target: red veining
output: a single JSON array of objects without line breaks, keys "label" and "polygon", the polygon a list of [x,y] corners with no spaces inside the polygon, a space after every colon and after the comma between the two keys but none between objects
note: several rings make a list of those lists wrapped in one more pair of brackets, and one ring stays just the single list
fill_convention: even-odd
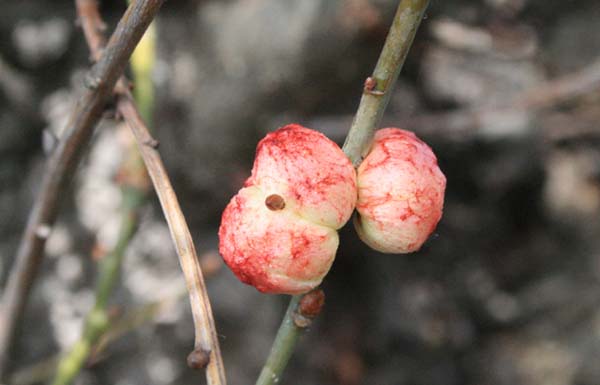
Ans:
[{"label": "red veining", "polygon": [[380,251],[393,252],[408,252],[417,250],[435,228],[441,216],[446,179],[437,166],[437,159],[429,147],[411,132],[395,128],[386,128],[377,132],[370,152],[358,169],[358,187],[359,197],[356,208],[361,216],[360,227],[370,223],[371,233],[359,232],[364,240]]},{"label": "red veining", "polygon": [[[339,228],[348,220],[356,203],[356,175],[353,166],[337,145],[318,132],[296,125],[288,125],[269,134],[259,142],[251,175],[240,192],[231,201],[223,213],[219,234],[220,242],[220,251],[225,261],[240,280],[251,285],[264,292],[293,294],[306,291],[318,284],[331,265],[337,245],[337,235],[333,229]],[[285,205],[276,204],[274,196],[281,197]]]}]

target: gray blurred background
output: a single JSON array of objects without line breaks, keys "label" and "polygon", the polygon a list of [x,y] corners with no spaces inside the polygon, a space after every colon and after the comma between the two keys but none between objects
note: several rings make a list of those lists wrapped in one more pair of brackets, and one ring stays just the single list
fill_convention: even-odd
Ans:
[{"label": "gray blurred background", "polygon": [[[282,380],[282,384],[397,385],[600,385],[600,92],[591,80],[600,78],[600,4],[594,0],[433,0],[414,44],[385,117],[385,124],[413,130],[433,147],[448,181],[444,216],[436,232],[420,252],[406,256],[384,255],[370,250],[358,240],[351,225],[343,228],[337,259],[322,286],[327,296],[325,309],[300,344]],[[226,1],[167,1],[157,20],[159,56],[154,75],[157,93],[154,132],[203,261],[210,272],[207,280],[228,377],[231,385],[254,384],[288,301],[284,296],[263,295],[237,281],[226,267],[219,268],[217,231],[221,211],[249,174],[257,141],[267,132],[292,121],[319,130],[341,144],[357,107],[364,80],[375,64],[397,3],[389,0],[234,0]],[[81,31],[76,27],[73,1],[3,1],[0,7],[0,283],[5,283],[46,159],[44,151],[61,132],[90,60]],[[92,305],[97,250],[114,243],[119,221],[119,190],[114,181],[127,131],[108,118],[99,126],[93,144],[64,201],[59,221],[48,243],[46,259],[21,328],[13,362],[15,384],[38,383],[52,373],[42,366],[78,339],[83,317]],[[78,384],[158,385],[204,383],[203,375],[185,367],[185,358],[193,343],[193,328],[183,280],[157,200],[152,196],[126,257],[121,283],[112,299],[111,311],[116,319],[136,315],[78,377]],[[124,1],[103,1],[101,9],[110,31],[124,10]]]}]

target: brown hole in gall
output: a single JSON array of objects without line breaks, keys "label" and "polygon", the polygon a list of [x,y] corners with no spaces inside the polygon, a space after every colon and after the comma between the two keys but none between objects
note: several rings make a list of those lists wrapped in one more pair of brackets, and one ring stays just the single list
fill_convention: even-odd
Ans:
[{"label": "brown hole in gall", "polygon": [[277,194],[270,194],[265,200],[265,204],[270,210],[274,211],[281,210],[285,207],[285,203],[284,198]]}]

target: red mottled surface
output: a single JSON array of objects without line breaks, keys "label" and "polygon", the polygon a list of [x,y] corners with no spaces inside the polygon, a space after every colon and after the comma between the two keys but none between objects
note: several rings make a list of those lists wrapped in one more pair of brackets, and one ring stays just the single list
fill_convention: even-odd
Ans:
[{"label": "red mottled surface", "polygon": [[242,282],[252,285],[262,292],[295,294],[308,291],[319,284],[333,262],[338,243],[337,232],[333,229],[311,223],[296,216],[287,209],[273,211],[268,209],[260,198],[263,194],[256,186],[243,188],[232,200],[224,211],[219,232],[220,244],[220,252],[227,264]]},{"label": "red mottled surface", "polygon": [[276,193],[283,196],[288,204],[300,215],[314,222],[337,229],[344,225],[350,217],[355,206],[357,197],[356,186],[356,173],[351,163],[337,144],[318,132],[292,123],[269,134],[259,142],[251,177],[247,181],[245,186],[258,185],[267,193]]},{"label": "red mottled surface", "polygon": [[[356,200],[356,180],[354,168],[338,146],[318,132],[296,125],[288,125],[266,136],[259,144],[251,177],[246,181],[245,186],[231,201],[224,211],[219,232],[221,254],[228,265],[241,281],[254,286],[262,292],[295,294],[305,292],[317,286],[328,271],[334,258],[338,243],[337,229],[347,221],[353,211]],[[275,210],[266,204],[273,195],[283,198],[281,209]]]},{"label": "red mottled surface", "polygon": [[383,252],[396,253],[404,253],[418,250],[434,230],[442,215],[446,179],[439,167],[433,151],[412,132],[396,128],[387,128],[377,131],[371,151],[358,169],[358,198],[357,207],[360,217],[355,223],[361,239],[375,249]]}]

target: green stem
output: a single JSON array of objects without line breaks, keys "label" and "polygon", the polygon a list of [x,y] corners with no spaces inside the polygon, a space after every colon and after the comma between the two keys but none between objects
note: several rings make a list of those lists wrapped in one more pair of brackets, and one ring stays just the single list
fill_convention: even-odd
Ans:
[{"label": "green stem", "polygon": [[[97,343],[93,345],[91,349],[94,356],[100,356],[105,349],[113,342],[119,338],[146,323],[152,321],[174,301],[177,301],[185,297],[186,292],[184,291],[173,298],[160,300],[155,302],[148,303],[129,311],[121,317],[115,321],[111,320],[109,327],[98,339]],[[11,377],[8,383],[12,385],[26,385],[42,383],[55,375],[57,365],[61,355],[55,355],[17,370]]]},{"label": "green stem", "polygon": [[293,321],[293,315],[302,296],[298,295],[292,297],[273,344],[268,358],[255,385],[267,385],[277,383],[293,352],[296,343],[300,335],[305,328],[298,327]]},{"label": "green stem", "polygon": [[398,7],[391,27],[377,63],[371,77],[372,89],[366,85],[356,114],[344,144],[343,149],[356,168],[358,166],[368,151],[375,131],[381,121],[384,112],[390,99],[395,84],[419,25],[428,6],[429,0],[402,0]]},{"label": "green stem", "polygon": [[[355,167],[359,165],[368,151],[375,131],[379,125],[397,79],[420,23],[429,4],[429,0],[401,0],[372,76],[367,80],[359,106],[351,127],[344,144],[343,149]],[[299,336],[305,328],[299,327],[292,321],[303,295],[292,297],[266,362],[255,385],[269,385],[278,382],[293,351]]]},{"label": "green stem", "polygon": [[[102,261],[96,291],[95,305],[87,316],[81,338],[59,362],[53,385],[66,385],[71,383],[87,361],[94,346],[110,326],[107,311],[108,300],[118,279],[123,258],[128,245],[134,235],[137,228],[139,210],[144,204],[148,188],[135,176],[142,175],[142,181],[146,178],[143,162],[133,144],[127,151],[129,152],[123,168],[132,181],[125,181],[122,187],[122,197],[123,203],[119,237],[116,246]],[[150,121],[154,104],[154,93],[151,75],[155,61],[154,28],[152,23],[133,53],[131,57],[132,70],[136,85],[139,84],[136,94],[142,116],[146,121]]]},{"label": "green stem", "polygon": [[115,247],[112,252],[104,257],[101,263],[99,279],[96,288],[96,296],[95,305],[86,317],[83,334],[81,338],[59,362],[56,375],[52,385],[65,385],[70,384],[81,370],[90,355],[92,347],[109,327],[109,318],[107,312],[107,303],[113,288],[119,276],[121,263],[128,244],[135,233],[137,222],[137,211],[144,201],[145,192],[136,188],[124,186],[122,190],[123,202],[123,208],[119,238]]}]

